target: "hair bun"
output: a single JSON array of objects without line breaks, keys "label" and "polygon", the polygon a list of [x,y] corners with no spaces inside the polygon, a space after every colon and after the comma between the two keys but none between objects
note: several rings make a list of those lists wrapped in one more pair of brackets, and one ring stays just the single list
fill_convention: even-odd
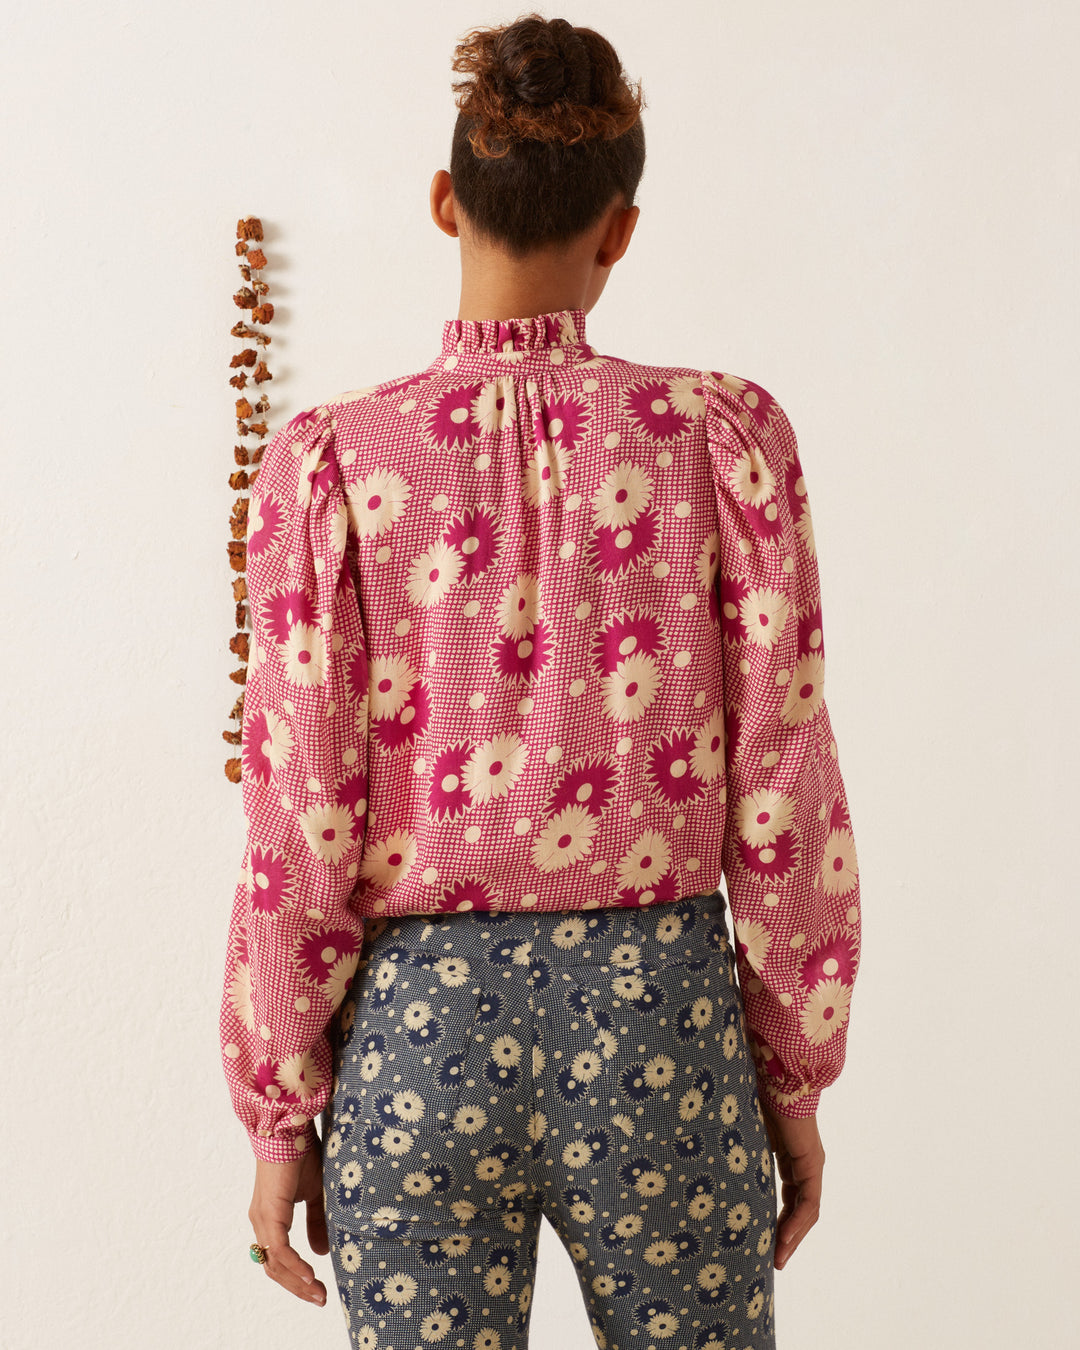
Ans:
[{"label": "hair bun", "polygon": [[615,138],[637,124],[644,100],[626,84],[616,50],[602,36],[589,28],[577,28],[564,18],[548,20],[532,12],[504,27],[472,30],[456,47],[453,69],[472,77],[454,84],[459,110],[471,122],[470,139],[477,155],[501,157],[514,142],[537,140],[570,145],[586,140]]},{"label": "hair bun", "polygon": [[530,33],[507,29],[495,46],[505,90],[530,106],[546,106],[560,99],[578,103],[588,103],[590,94],[592,65],[585,43],[566,19],[553,19],[549,23],[535,26]]}]

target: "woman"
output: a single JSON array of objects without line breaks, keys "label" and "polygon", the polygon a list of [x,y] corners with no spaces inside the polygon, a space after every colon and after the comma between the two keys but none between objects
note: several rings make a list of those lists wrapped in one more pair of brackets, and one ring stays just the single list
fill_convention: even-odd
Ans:
[{"label": "woman", "polygon": [[[357,1347],[433,1342],[508,1350],[526,1341],[540,1220],[548,1217],[573,1258],[599,1345],[774,1346],[773,1279],[817,1219],[824,1157],[815,1117],[821,1092],[840,1074],[859,949],[859,884],[847,801],[822,690],[822,620],[812,526],[795,437],[783,410],[760,385],[721,371],[649,366],[598,353],[585,339],[585,318],[632,239],[644,153],[641,105],[609,43],[594,31],[531,14],[506,27],[473,31],[457,48],[459,111],[449,168],[430,185],[434,223],[461,243],[462,299],[434,360],[417,373],[337,397],[294,418],[269,444],[250,506],[248,576],[254,636],[244,721],[244,799],[250,836],[231,921],[221,1025],[225,1075],[256,1158],[252,1256],[290,1293],[323,1304],[327,1289],[288,1241],[295,1203],[305,1201],[311,1250],[332,1256],[340,1303]],[[724,872],[738,944],[728,942]],[[783,1183],[779,1221],[772,1152]]]}]

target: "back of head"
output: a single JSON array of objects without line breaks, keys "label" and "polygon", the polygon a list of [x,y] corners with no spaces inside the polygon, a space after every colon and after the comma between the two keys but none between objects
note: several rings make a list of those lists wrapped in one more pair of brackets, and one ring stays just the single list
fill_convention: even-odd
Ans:
[{"label": "back of head", "polygon": [[453,135],[450,170],[455,198],[477,236],[519,258],[540,247],[567,244],[596,222],[620,193],[626,207],[631,207],[644,166],[645,147],[640,86],[630,87],[613,46],[596,31],[531,13],[506,26],[473,30],[456,47],[453,69],[472,77],[453,84],[459,111]]}]

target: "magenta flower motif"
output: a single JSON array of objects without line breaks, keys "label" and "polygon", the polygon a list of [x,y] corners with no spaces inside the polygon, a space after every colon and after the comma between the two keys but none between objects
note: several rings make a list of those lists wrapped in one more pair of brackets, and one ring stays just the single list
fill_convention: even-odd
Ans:
[{"label": "magenta flower motif", "polygon": [[251,872],[253,883],[251,904],[253,912],[275,914],[295,899],[296,891],[295,879],[283,856],[273,851],[252,845],[251,852]]},{"label": "magenta flower motif", "polygon": [[346,669],[346,689],[351,699],[359,701],[369,689],[369,661],[366,649],[361,645],[347,658]]},{"label": "magenta flower motif", "polygon": [[[682,893],[677,885],[676,875],[669,870],[653,884],[643,888],[625,887],[616,892],[616,901],[620,906],[639,907],[647,903],[650,907],[679,899]],[[643,901],[642,897],[648,891],[653,897],[648,901]]]},{"label": "magenta flower motif", "polygon": [[595,529],[590,546],[592,554],[591,562],[595,570],[602,575],[611,575],[630,570],[641,563],[653,549],[659,534],[659,515],[652,509],[641,512],[631,524],[620,527],[599,526]]},{"label": "magenta flower motif", "polygon": [[855,944],[849,935],[837,931],[826,936],[806,957],[800,967],[800,975],[805,988],[813,988],[824,979],[837,979],[846,984],[854,984],[856,965]]},{"label": "magenta flower motif", "polygon": [[747,585],[739,579],[720,572],[718,576],[719,598],[719,612],[724,628],[724,634],[729,642],[744,642],[749,637],[742,621],[742,603],[748,591]]},{"label": "magenta flower motif", "polygon": [[483,382],[474,382],[451,389],[439,396],[428,420],[427,431],[432,443],[439,448],[452,449],[461,449],[472,444],[480,434],[481,427],[474,417],[472,410],[476,399],[483,388]]},{"label": "magenta flower motif", "polygon": [[[800,656],[812,653],[824,657],[822,614],[820,601],[807,613],[798,618],[797,636],[798,642],[798,652]],[[811,637],[816,634],[816,645],[811,645]]]},{"label": "magenta flower motif", "polygon": [[366,811],[367,799],[367,780],[366,769],[353,774],[346,778],[337,789],[336,796],[340,804],[348,807],[355,817],[360,817],[362,813]]},{"label": "magenta flower motif", "polygon": [[335,964],[343,957],[358,953],[358,943],[356,937],[347,929],[319,926],[306,932],[301,939],[296,952],[297,963],[309,980],[321,984],[326,980]]},{"label": "magenta flower motif", "polygon": [[316,621],[315,607],[307,592],[302,589],[286,589],[270,594],[263,608],[263,625],[267,634],[278,643],[286,641],[292,627],[300,623],[314,625]]},{"label": "magenta flower motif", "polygon": [[742,382],[745,386],[741,395],[741,400],[744,408],[760,427],[766,427],[771,417],[775,400],[765,389],[751,381],[742,378]]},{"label": "magenta flower motif", "polygon": [[275,542],[283,517],[282,509],[276,498],[268,494],[264,497],[256,497],[257,506],[255,516],[251,519],[247,542],[247,555],[249,559],[260,555]]},{"label": "magenta flower motif", "polygon": [[549,399],[541,408],[534,419],[534,435],[538,444],[545,439],[557,442],[566,450],[573,450],[581,439],[589,417],[587,408],[580,400],[570,395],[562,394]]},{"label": "magenta flower motif", "polygon": [[682,436],[690,424],[690,419],[672,405],[670,385],[665,381],[652,379],[639,382],[629,387],[624,394],[624,411],[636,429],[656,442],[666,442]]},{"label": "magenta flower motif", "polygon": [[295,415],[286,425],[284,429],[287,432],[301,431],[311,423],[317,420],[320,415],[320,409],[316,408],[304,410]]},{"label": "magenta flower motif", "polygon": [[459,580],[467,585],[477,578],[495,562],[499,551],[498,533],[493,514],[482,506],[454,519],[443,535],[443,541],[461,554],[464,564]]},{"label": "magenta flower motif", "polygon": [[244,734],[241,751],[243,774],[253,782],[264,784],[270,781],[272,773],[272,766],[264,748],[270,739],[270,734],[265,710],[259,710],[253,717]]},{"label": "magenta flower motif", "polygon": [[755,848],[741,839],[736,839],[735,846],[740,863],[746,871],[762,882],[776,884],[789,875],[796,864],[799,856],[799,842],[795,831],[787,831],[766,848]]},{"label": "magenta flower motif", "polygon": [[439,910],[448,912],[477,910],[486,911],[496,907],[497,895],[493,889],[484,885],[480,880],[472,878],[464,878],[443,890],[437,901]]},{"label": "magenta flower motif", "polygon": [[[776,509],[775,494],[771,499],[759,505],[747,504],[744,508],[746,517],[757,535],[762,539],[772,543],[782,540],[784,529],[783,514]],[[774,513],[772,518],[767,514],[770,510]]]},{"label": "magenta flower motif", "polygon": [[340,472],[336,456],[328,446],[313,469],[309,470],[306,476],[311,486],[312,501],[316,501],[340,482]]},{"label": "magenta flower motif", "polygon": [[[300,1100],[296,1094],[286,1089],[278,1080],[277,1075],[280,1066],[277,1062],[267,1058],[257,1066],[254,1076],[253,1085],[260,1094],[267,1096],[268,1100],[278,1103],[285,1101],[291,1102]],[[274,1092],[267,1092],[272,1088]]]},{"label": "magenta flower motif", "polygon": [[549,799],[548,816],[554,816],[569,806],[581,806],[598,818],[606,811],[613,797],[617,775],[615,769],[603,759],[595,757],[581,761],[567,769],[557,783]]},{"label": "magenta flower motif", "polygon": [[371,732],[388,752],[410,745],[426,731],[430,718],[430,694],[426,685],[418,681],[412,688],[407,699],[396,716],[372,722]]},{"label": "magenta flower motif", "polygon": [[661,625],[655,616],[643,610],[621,612],[609,621],[595,636],[592,649],[593,660],[598,673],[603,676],[614,673],[618,665],[628,656],[641,653],[656,657],[666,648],[666,640]]},{"label": "magenta flower motif", "polygon": [[504,637],[495,642],[492,648],[495,667],[501,675],[514,680],[530,681],[537,677],[552,658],[553,648],[548,626],[542,619],[535,623],[531,633],[525,638]]},{"label": "magenta flower motif", "polygon": [[471,796],[464,782],[464,767],[472,752],[473,746],[467,742],[460,742],[445,750],[434,762],[431,785],[429,791],[429,807],[435,819],[452,819],[460,816],[472,806]]},{"label": "magenta flower motif", "polygon": [[647,758],[650,777],[661,797],[672,806],[681,805],[703,795],[704,783],[692,773],[691,758],[695,744],[694,734],[679,730],[661,738],[649,747]]}]

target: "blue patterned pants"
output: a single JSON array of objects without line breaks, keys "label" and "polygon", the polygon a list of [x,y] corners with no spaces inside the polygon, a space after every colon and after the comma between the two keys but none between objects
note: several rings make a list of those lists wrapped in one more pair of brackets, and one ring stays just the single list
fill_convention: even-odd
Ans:
[{"label": "blue patterned pants", "polygon": [[331,1027],[335,1046],[333,1095],[323,1116],[324,1189],[335,1277],[352,1345],[368,1350],[526,1350],[540,1221],[547,1216],[573,1261],[600,1350],[771,1350],[775,1346],[773,1268],[777,1192],[726,921],[726,901],[721,889],[653,908],[534,913],[472,913],[368,919],[360,966]]}]

